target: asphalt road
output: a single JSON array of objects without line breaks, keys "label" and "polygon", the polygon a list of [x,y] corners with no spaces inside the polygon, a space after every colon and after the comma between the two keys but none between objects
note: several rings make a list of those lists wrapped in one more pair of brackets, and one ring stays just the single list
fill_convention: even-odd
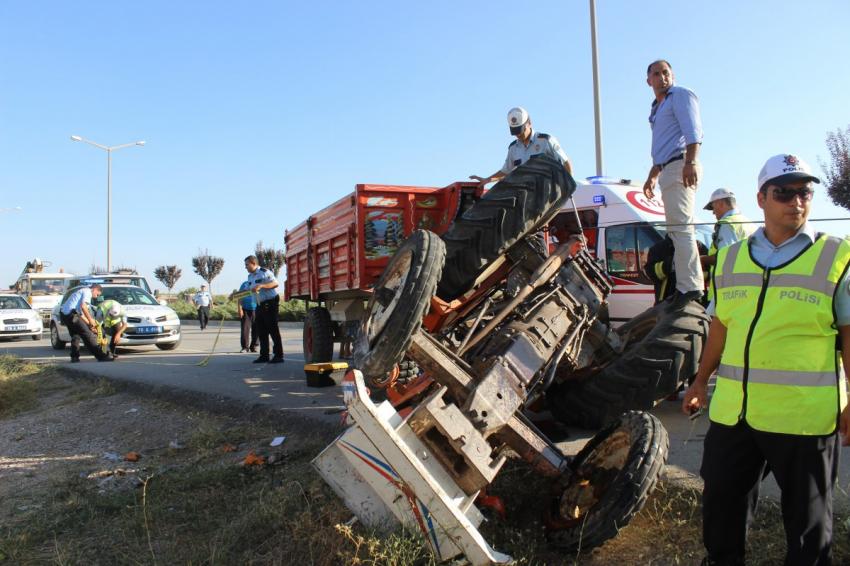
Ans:
[{"label": "asphalt road", "polygon": [[[286,362],[282,364],[252,364],[257,354],[239,353],[239,329],[237,323],[227,322],[220,326],[215,322],[202,332],[194,321],[184,323],[182,343],[176,351],[165,352],[150,346],[124,350],[118,360],[112,363],[99,363],[86,354],[81,363],[71,366],[68,347],[63,351],[52,350],[47,333],[41,341],[27,340],[0,342],[0,353],[9,353],[39,362],[50,362],[110,378],[172,387],[230,398],[251,404],[260,404],[332,424],[339,424],[343,402],[339,387],[309,388],[305,382],[301,337],[301,325],[297,323],[280,323]],[[693,422],[680,413],[678,402],[663,401],[653,411],[663,423],[670,437],[670,451],[666,473],[669,477],[698,482],[704,435],[708,425],[706,416]],[[836,507],[850,510],[850,450],[842,450],[838,488],[835,499]],[[568,454],[576,452],[593,432],[571,429],[569,438],[558,445]],[[777,497],[778,490],[771,476],[765,483],[762,493]],[[210,362],[205,366],[197,365],[208,357]]]}]

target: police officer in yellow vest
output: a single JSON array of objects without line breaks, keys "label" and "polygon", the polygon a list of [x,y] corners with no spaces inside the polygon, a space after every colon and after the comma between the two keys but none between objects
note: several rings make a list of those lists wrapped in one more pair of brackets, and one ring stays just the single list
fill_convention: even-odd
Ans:
[{"label": "police officer in yellow vest", "polygon": [[708,378],[716,371],[716,384],[709,408],[710,425],[705,440],[701,472],[704,482],[703,505],[703,536],[708,555],[702,564],[744,564],[746,533],[757,502],[759,485],[766,468],[772,472],[782,492],[782,510],[788,546],[785,564],[829,564],[831,559],[832,513],[832,490],[837,476],[839,431],[845,445],[850,444],[850,413],[846,408],[846,385],[841,365],[850,362],[850,289],[847,274],[850,263],[850,242],[816,232],[808,223],[814,184],[819,182],[806,163],[793,155],[783,154],[769,158],[759,174],[757,199],[766,223],[749,238],[719,250],[713,280],[715,298],[708,310],[713,319],[696,378],[684,395],[683,410],[688,414],[707,405]]},{"label": "police officer in yellow vest", "polygon": [[[712,212],[717,220],[712,237],[711,245],[706,255],[701,255],[700,258],[703,269],[710,277],[715,265],[717,251],[721,248],[749,237],[753,232],[755,228],[747,217],[738,210],[735,196],[733,192],[725,188],[719,188],[713,192],[708,203],[703,209]],[[709,300],[713,298],[709,289]]]},{"label": "police officer in yellow vest", "polygon": [[121,304],[114,300],[109,299],[102,302],[99,307],[102,313],[104,333],[110,336],[109,350],[112,354],[113,358],[117,359],[116,348],[127,326],[123,318],[123,309]]}]

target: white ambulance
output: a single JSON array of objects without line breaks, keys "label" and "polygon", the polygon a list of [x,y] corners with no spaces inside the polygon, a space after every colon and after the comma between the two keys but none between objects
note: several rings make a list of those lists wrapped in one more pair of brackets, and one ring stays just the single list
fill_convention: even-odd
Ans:
[{"label": "white ambulance", "polygon": [[[643,193],[642,187],[625,180],[606,177],[590,177],[584,182],[579,182],[572,202],[568,201],[563,209],[550,224],[550,235],[557,239],[559,234],[574,232],[580,220],[591,253],[603,263],[615,286],[609,298],[609,314],[611,322],[617,326],[650,308],[654,303],[654,286],[644,269],[649,248],[663,239],[666,233],[664,208],[657,190],[655,198],[649,201]],[[709,221],[697,218],[696,235],[708,248],[713,228]]]}]

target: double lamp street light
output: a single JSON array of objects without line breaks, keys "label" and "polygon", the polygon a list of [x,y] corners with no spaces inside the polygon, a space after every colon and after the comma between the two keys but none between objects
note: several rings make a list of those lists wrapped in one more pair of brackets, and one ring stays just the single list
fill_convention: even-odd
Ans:
[{"label": "double lamp street light", "polygon": [[113,146],[107,146],[88,140],[76,135],[72,135],[71,140],[77,142],[83,142],[103,150],[107,151],[107,163],[108,167],[107,176],[107,253],[106,268],[108,272],[112,269],[111,256],[111,155],[113,151],[133,146],[144,146],[146,141],[139,141]]}]

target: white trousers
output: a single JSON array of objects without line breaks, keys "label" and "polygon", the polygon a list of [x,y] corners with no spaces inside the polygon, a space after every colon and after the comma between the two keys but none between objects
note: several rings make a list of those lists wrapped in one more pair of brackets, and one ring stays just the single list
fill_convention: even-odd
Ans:
[{"label": "white trousers", "polygon": [[[685,187],[682,181],[682,171],[685,164],[684,160],[677,160],[664,167],[660,175],[658,184],[665,210],[667,229],[674,246],[674,256],[673,260],[676,277],[676,289],[683,293],[704,290],[703,273],[700,262],[693,223],[695,222],[694,205],[697,186]],[[698,179],[702,177],[702,168],[697,164]]]}]

